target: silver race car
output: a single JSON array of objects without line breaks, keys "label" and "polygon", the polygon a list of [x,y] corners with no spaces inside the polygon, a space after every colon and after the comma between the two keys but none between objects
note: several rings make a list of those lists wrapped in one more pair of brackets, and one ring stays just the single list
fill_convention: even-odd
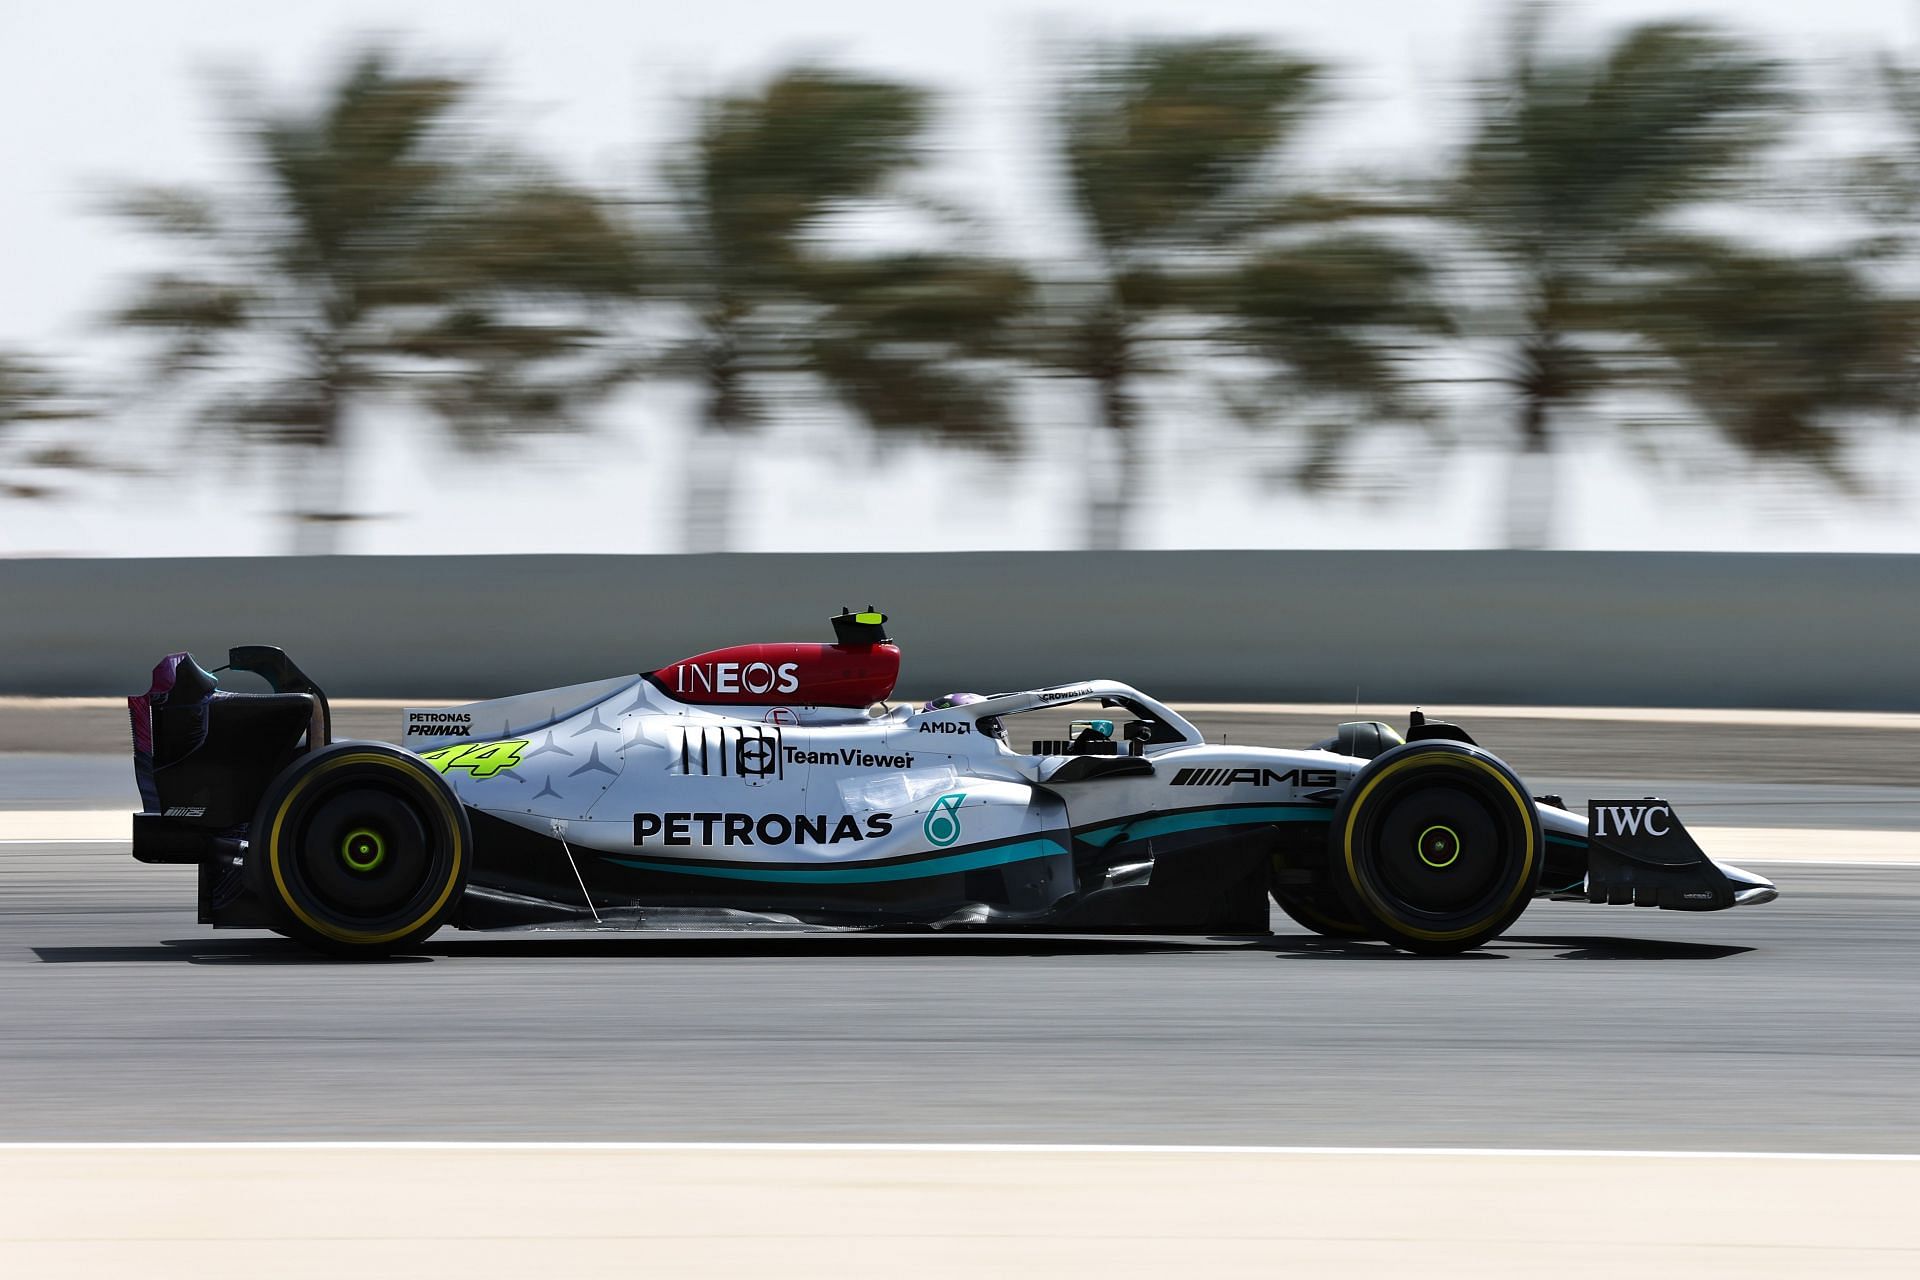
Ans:
[{"label": "silver race car", "polygon": [[1236,935],[1268,933],[1270,899],[1305,929],[1428,953],[1461,952],[1501,935],[1536,897],[1703,912],[1772,900],[1771,882],[1706,857],[1664,800],[1593,801],[1585,818],[1527,786],[1462,728],[1414,714],[1406,737],[1379,721],[1342,724],[1328,740],[1297,750],[1209,744],[1181,714],[1127,685],[1105,680],[990,695],[954,694],[917,705],[890,705],[901,658],[880,614],[841,612],[832,643],[757,644],[708,652],[647,673],[466,705],[406,709],[398,744],[333,740],[327,697],[278,648],[234,648],[229,667],[263,677],[271,692],[230,692],[185,653],[161,661],[148,692],[129,699],[142,812],[133,816],[133,855],[142,862],[198,864],[199,920],[215,927],[269,928],[336,955],[376,955],[415,946],[443,926],[480,930],[520,928],[960,930]]}]

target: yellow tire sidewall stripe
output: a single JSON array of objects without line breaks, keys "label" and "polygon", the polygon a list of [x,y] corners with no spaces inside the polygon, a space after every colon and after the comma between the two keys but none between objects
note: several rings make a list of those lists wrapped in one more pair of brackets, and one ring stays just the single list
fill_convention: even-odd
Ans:
[{"label": "yellow tire sidewall stripe", "polygon": [[[464,855],[460,824],[439,783],[438,778],[411,764],[380,753],[348,753],[332,758],[299,779],[284,798],[271,823],[267,844],[268,865],[282,903],[305,925],[325,937],[354,945],[377,945],[397,940],[427,923],[442,909],[459,881]],[[342,929],[314,918],[292,898],[281,865],[281,829],[294,803],[316,779],[350,764],[374,764],[421,778],[445,817],[452,842],[451,870],[439,896],[428,910],[399,929],[377,934]]]},{"label": "yellow tire sidewall stripe", "polygon": [[[1342,832],[1343,855],[1349,881],[1382,921],[1391,921],[1395,929],[1412,937],[1435,942],[1448,942],[1469,936],[1506,913],[1523,894],[1531,880],[1532,865],[1538,855],[1538,818],[1530,801],[1519,792],[1504,772],[1478,756],[1420,753],[1392,763],[1368,781],[1350,808]],[[1444,931],[1423,930],[1401,922],[1397,914],[1373,892],[1367,880],[1359,874],[1356,860],[1355,827],[1371,791],[1388,778],[1401,770],[1423,766],[1474,768],[1493,777],[1515,802],[1527,833],[1526,862],[1517,884],[1497,910],[1470,927]]]}]

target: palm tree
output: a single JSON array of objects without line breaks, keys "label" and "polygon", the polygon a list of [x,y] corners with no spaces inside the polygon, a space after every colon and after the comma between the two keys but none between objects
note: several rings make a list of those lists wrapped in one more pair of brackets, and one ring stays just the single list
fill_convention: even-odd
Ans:
[{"label": "palm tree", "polygon": [[1873,103],[1889,133],[1884,142],[1856,160],[1835,185],[1842,194],[1848,212],[1865,215],[1871,236],[1861,250],[1889,256],[1920,252],[1920,227],[1915,224],[1920,211],[1920,68],[1884,58],[1872,67],[1869,80]]},{"label": "palm tree", "polygon": [[161,337],[157,372],[166,379],[194,378],[196,420],[293,453],[289,510],[296,553],[332,551],[347,510],[343,453],[356,409],[375,400],[403,400],[444,422],[459,445],[484,446],[508,433],[574,426],[576,406],[624,378],[630,363],[609,346],[596,304],[631,298],[641,283],[633,245],[599,201],[478,137],[470,124],[474,85],[457,75],[399,70],[391,53],[375,48],[358,54],[315,109],[253,105],[237,123],[257,180],[245,191],[153,189],[128,193],[119,210],[148,230],[171,237],[190,257],[186,268],[146,279],[116,315],[117,323]]},{"label": "palm tree", "polygon": [[730,547],[734,473],[740,443],[796,395],[823,391],[883,438],[910,435],[968,447],[1003,451],[1013,443],[1000,364],[1009,353],[1011,326],[1026,303],[1027,279],[1015,266],[960,249],[858,255],[834,250],[826,223],[836,214],[877,206],[905,219],[922,207],[905,184],[923,156],[931,103],[918,88],[821,67],[789,68],[754,90],[705,102],[694,135],[670,169],[673,283],[698,334],[682,356],[706,387],[701,434],[690,448],[684,531],[688,551],[719,551]]},{"label": "palm tree", "polygon": [[1056,365],[1094,385],[1099,433],[1110,445],[1112,467],[1092,480],[1085,541],[1097,549],[1123,546],[1142,480],[1141,379],[1181,367],[1172,351],[1225,351],[1255,358],[1269,373],[1263,395],[1275,404],[1333,397],[1353,423],[1412,412],[1394,345],[1397,337],[1438,324],[1440,314],[1424,301],[1426,269],[1414,253],[1340,224],[1380,208],[1332,197],[1293,181],[1289,151],[1313,113],[1325,105],[1322,66],[1242,39],[1158,40],[1097,48],[1071,70],[1056,107],[1061,162],[1088,254],[1064,289],[1063,344],[1053,350]]},{"label": "palm tree", "polygon": [[[1844,213],[1864,215],[1866,235],[1851,245],[1852,265],[1878,269],[1872,274],[1882,284],[1881,315],[1891,308],[1899,317],[1894,332],[1911,332],[1914,311],[1920,308],[1920,294],[1912,284],[1914,266],[1920,265],[1920,68],[1883,58],[1872,77],[1877,106],[1890,134],[1885,143],[1857,160],[1837,187]],[[1920,351],[1910,344],[1905,357],[1907,390],[1902,409],[1908,420],[1920,402]]]},{"label": "palm tree", "polygon": [[[94,409],[42,364],[21,354],[0,351],[0,445],[12,453],[12,436],[21,429],[48,424],[69,424],[94,417]],[[21,470],[10,469],[0,484],[0,496],[22,499],[51,497],[57,491],[37,475],[49,469],[85,469],[95,466],[95,459],[85,450],[65,441],[28,445],[16,458]]]},{"label": "palm tree", "polygon": [[[1551,56],[1544,48],[1546,8],[1530,4],[1515,11],[1504,64],[1482,94],[1475,128],[1444,203],[1490,271],[1474,281],[1475,298],[1500,300],[1473,308],[1479,333],[1504,348],[1502,382],[1513,394],[1517,449],[1510,501],[1509,546],[1545,546],[1552,503],[1551,451],[1560,417],[1570,408],[1650,376],[1642,334],[1657,333],[1661,344],[1687,346],[1694,373],[1679,379],[1682,391],[1700,391],[1699,373],[1712,355],[1714,325],[1738,318],[1741,296],[1730,280],[1707,286],[1701,272],[1744,263],[1738,254],[1701,237],[1676,238],[1676,219],[1714,199],[1742,194],[1740,181],[1780,134],[1790,100],[1780,65],[1716,29],[1693,24],[1654,23],[1631,28],[1595,55]],[[1669,306],[1678,287],[1693,304],[1722,308],[1689,317],[1697,329],[1685,342],[1674,333]],[[1735,435],[1758,448],[1764,436]]]},{"label": "palm tree", "polygon": [[1913,352],[1920,335],[1920,315],[1911,301],[1881,293],[1856,259],[1845,253],[1793,256],[1684,240],[1670,251],[1680,260],[1664,282],[1659,308],[1633,308],[1638,335],[1662,357],[1666,368],[1657,372],[1729,443],[1746,455],[1801,464],[1844,488],[1858,488],[1862,480],[1847,463],[1848,427],[1866,415],[1896,415],[1912,407]]}]

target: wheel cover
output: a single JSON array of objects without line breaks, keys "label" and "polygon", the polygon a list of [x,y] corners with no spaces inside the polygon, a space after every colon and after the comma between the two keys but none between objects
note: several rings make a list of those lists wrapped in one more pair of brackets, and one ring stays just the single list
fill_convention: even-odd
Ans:
[{"label": "wheel cover", "polygon": [[1381,796],[1376,818],[1368,827],[1380,888],[1387,898],[1408,914],[1450,915],[1471,910],[1499,892],[1512,842],[1487,804],[1471,790],[1453,785],[1420,785],[1416,783]]},{"label": "wheel cover", "polygon": [[318,788],[297,813],[290,831],[292,861],[304,886],[331,915],[358,920],[379,920],[401,911],[426,888],[434,870],[434,842],[422,815],[406,795],[390,785],[343,779],[340,787]]}]

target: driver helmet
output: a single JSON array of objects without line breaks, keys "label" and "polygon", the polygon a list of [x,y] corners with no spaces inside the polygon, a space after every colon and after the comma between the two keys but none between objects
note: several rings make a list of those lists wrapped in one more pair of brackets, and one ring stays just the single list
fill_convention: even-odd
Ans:
[{"label": "driver helmet", "polygon": [[925,703],[920,710],[924,713],[951,708],[987,700],[984,695],[965,692],[955,692],[932,699]]}]

